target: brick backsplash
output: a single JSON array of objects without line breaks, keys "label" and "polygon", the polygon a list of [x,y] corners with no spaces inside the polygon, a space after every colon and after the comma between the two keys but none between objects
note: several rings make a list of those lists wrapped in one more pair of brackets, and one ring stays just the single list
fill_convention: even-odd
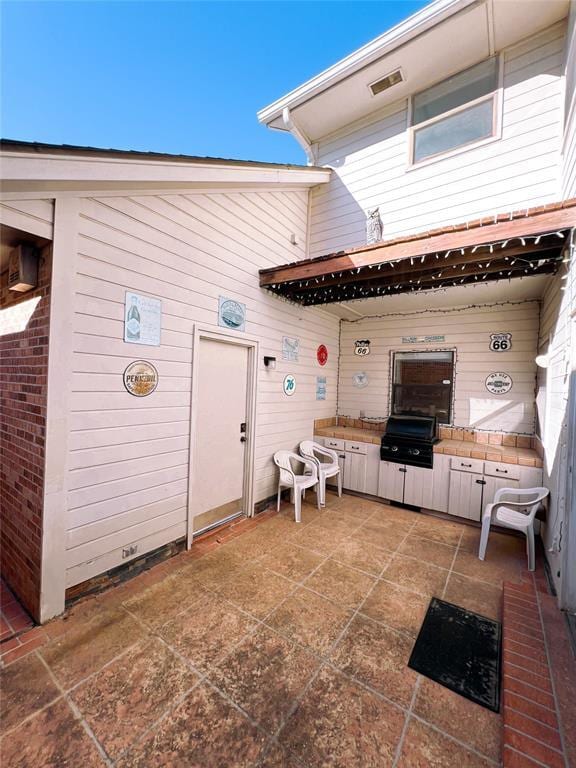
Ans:
[{"label": "brick backsplash", "polygon": [[[437,430],[439,439],[464,441],[488,445],[499,445],[522,448],[531,448],[538,451],[541,446],[537,437],[523,434],[476,430],[471,428],[440,425]],[[357,429],[380,430],[384,431],[387,419],[383,416],[380,421],[364,421],[360,419],[340,415],[329,418],[314,420],[314,430],[335,426],[352,428]]]},{"label": "brick backsplash", "polygon": [[[39,272],[39,284],[37,289],[21,294],[7,290],[7,271],[1,275],[0,332],[0,494],[2,498],[2,521],[0,539],[2,554],[2,576],[34,618],[38,620],[40,592],[46,415],[46,404],[51,268],[51,254],[48,248],[43,251]],[[39,299],[30,316],[31,299]]]}]

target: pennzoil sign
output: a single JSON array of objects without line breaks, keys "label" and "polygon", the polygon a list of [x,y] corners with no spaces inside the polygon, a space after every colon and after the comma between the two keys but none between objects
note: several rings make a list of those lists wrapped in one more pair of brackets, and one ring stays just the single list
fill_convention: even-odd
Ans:
[{"label": "pennzoil sign", "polygon": [[149,361],[139,360],[129,364],[125,370],[123,376],[123,382],[126,389],[131,395],[138,397],[144,397],[150,395],[156,388],[158,384],[159,378],[157,370]]}]

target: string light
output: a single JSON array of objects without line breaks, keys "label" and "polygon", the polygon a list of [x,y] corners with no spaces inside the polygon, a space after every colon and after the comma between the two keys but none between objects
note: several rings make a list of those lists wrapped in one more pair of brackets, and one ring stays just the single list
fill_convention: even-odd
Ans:
[{"label": "string light", "polygon": [[[343,284],[332,287],[322,285],[328,277],[335,281],[337,273],[339,278],[350,278],[354,273],[358,275],[366,267],[357,267],[350,270],[344,270],[314,277],[308,280],[298,279],[270,285],[269,289],[282,296],[292,303],[301,302],[305,304],[323,303],[366,298],[386,292],[403,290],[412,292],[426,290],[441,290],[445,284],[431,283],[442,278],[442,272],[424,277],[416,272],[407,282],[390,285],[356,284],[351,280]],[[522,276],[561,262],[566,264],[571,260],[561,255],[537,259],[533,257],[523,258],[519,256],[511,257],[506,254],[503,258],[509,268],[519,263],[520,269],[506,269],[506,277],[511,278],[514,274],[521,279]],[[525,248],[531,241],[537,246],[543,238],[555,236],[561,239],[566,239],[563,230],[544,234],[520,237],[464,248],[450,249],[443,255],[446,260],[451,254],[458,253],[463,256],[468,252],[472,254],[481,248],[488,248],[491,254],[497,247],[501,250],[514,241],[519,241]],[[471,272],[463,276],[458,282],[452,280],[452,285],[477,282],[479,278],[479,270],[489,270],[492,261],[484,262],[448,265],[455,269],[459,266],[462,273],[469,267],[476,268],[477,272]],[[378,272],[388,263],[392,270],[398,265],[408,261],[414,267],[414,257],[388,260],[377,264],[366,265],[371,272],[375,266]],[[481,280],[500,279],[496,276],[505,277],[502,269],[482,274]],[[283,292],[287,287],[304,288],[305,292],[296,292],[291,296],[284,296]],[[422,265],[428,256],[440,259],[440,253],[423,254],[418,257]],[[312,281],[318,290],[306,291]]]}]

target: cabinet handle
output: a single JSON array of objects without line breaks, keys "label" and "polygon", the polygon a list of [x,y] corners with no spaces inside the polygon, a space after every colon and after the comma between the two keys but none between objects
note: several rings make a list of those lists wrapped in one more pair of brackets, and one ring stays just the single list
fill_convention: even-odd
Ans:
[{"label": "cabinet handle", "polygon": [[406,473],[407,471],[407,469],[405,468],[399,468],[399,472]]},{"label": "cabinet handle", "polygon": [[472,468],[472,465],[471,464],[467,464],[463,462],[461,462],[461,466],[465,467]]},{"label": "cabinet handle", "polygon": [[502,470],[498,468],[496,468],[495,471],[498,472],[504,473],[507,474],[508,472],[508,470]]},{"label": "cabinet handle", "polygon": [[484,480],[478,479],[475,481],[477,484],[484,485],[486,484],[486,481]]}]

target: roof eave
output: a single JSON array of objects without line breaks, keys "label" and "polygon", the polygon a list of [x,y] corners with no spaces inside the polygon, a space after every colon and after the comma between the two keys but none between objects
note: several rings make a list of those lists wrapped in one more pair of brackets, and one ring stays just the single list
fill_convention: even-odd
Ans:
[{"label": "roof eave", "polygon": [[286,108],[293,109],[321,93],[368,64],[400,47],[418,35],[435,26],[466,7],[476,4],[479,0],[436,0],[370,42],[258,112],[257,117],[261,123],[268,125],[282,115],[282,111]]},{"label": "roof eave", "polygon": [[41,152],[6,145],[0,153],[1,167],[0,179],[3,191],[8,193],[31,191],[38,189],[71,190],[111,188],[126,186],[130,188],[161,188],[167,186],[172,188],[234,186],[285,186],[305,188],[328,182],[330,178],[330,169],[302,166],[292,167],[250,163],[241,163],[227,160],[206,162],[201,158],[184,160],[178,157],[162,156],[151,158],[146,156],[117,153],[49,150]]}]

